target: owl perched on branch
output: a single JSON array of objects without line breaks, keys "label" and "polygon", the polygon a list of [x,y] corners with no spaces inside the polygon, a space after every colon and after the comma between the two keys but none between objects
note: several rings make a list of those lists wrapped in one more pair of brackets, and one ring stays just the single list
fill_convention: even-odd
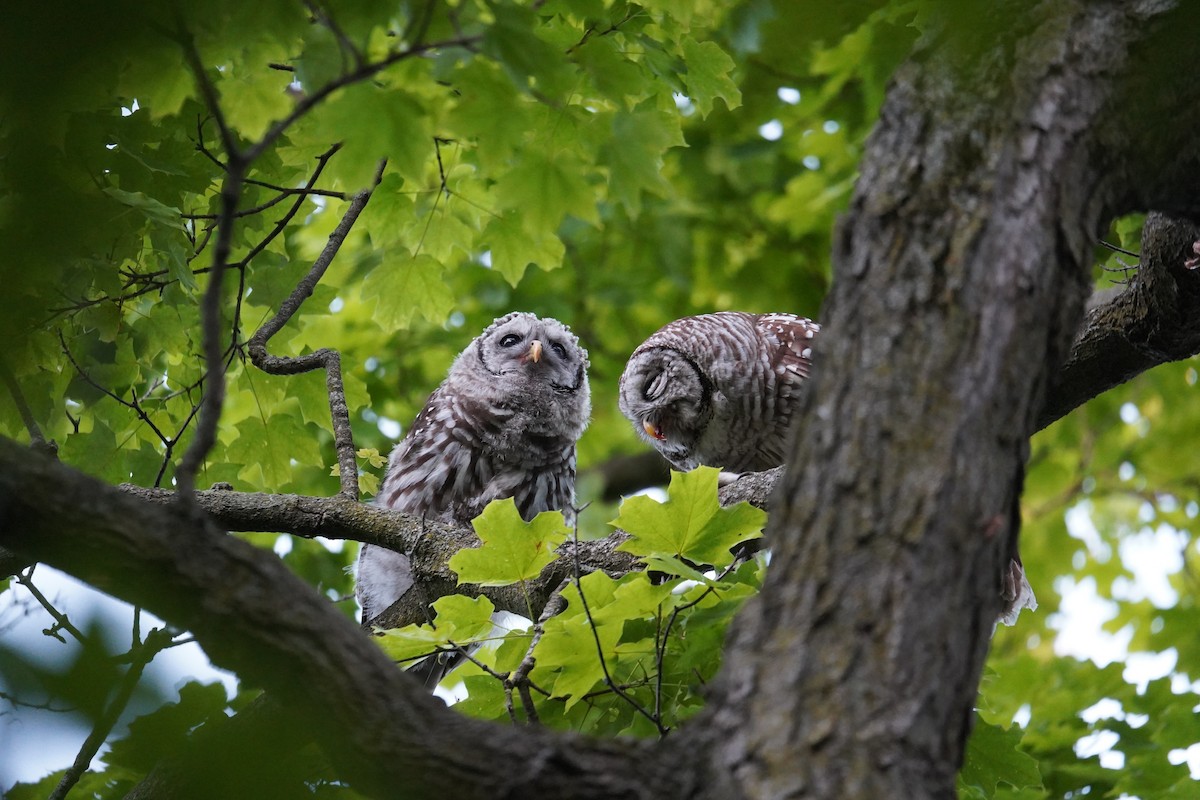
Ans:
[{"label": "owl perched on branch", "polygon": [[[587,353],[570,330],[557,320],[514,312],[494,320],[455,360],[442,384],[433,392],[408,433],[391,453],[387,474],[376,501],[379,505],[446,522],[466,525],[492,500],[512,497],[526,521],[545,510],[570,510],[574,500],[576,444],[591,416]],[[405,556],[377,546],[363,545],[358,560],[356,594],[363,609],[363,622],[371,621],[396,601],[413,583]]]},{"label": "owl perched on branch", "polygon": [[[813,321],[787,313],[753,314],[738,312],[720,312],[679,319],[659,329],[634,351],[620,380],[619,408],[639,433],[677,469],[686,471],[703,464],[734,472],[760,471],[785,464],[788,429],[812,364],[812,342],[821,328]],[[1002,612],[999,620],[1012,626],[1023,608],[1037,609],[1037,604],[1016,551],[1001,577]]]},{"label": "owl perched on branch", "polygon": [[661,328],[634,351],[620,380],[619,407],[638,432],[679,471],[706,464],[735,472],[766,470],[784,463],[788,428],[811,366],[811,347],[820,325],[808,319],[790,314],[754,314],[739,312],[720,312],[679,319]]}]

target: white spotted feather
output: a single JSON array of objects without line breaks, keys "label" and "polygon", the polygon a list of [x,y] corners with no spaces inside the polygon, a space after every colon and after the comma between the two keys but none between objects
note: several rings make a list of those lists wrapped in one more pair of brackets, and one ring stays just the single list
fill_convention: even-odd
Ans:
[{"label": "white spotted feather", "polygon": [[633,352],[620,381],[619,407],[638,432],[676,468],[687,471],[701,464],[736,472],[764,470],[784,463],[788,431],[812,364],[812,344],[821,327],[812,320],[786,313],[762,314],[719,312],[675,320],[657,331]]}]

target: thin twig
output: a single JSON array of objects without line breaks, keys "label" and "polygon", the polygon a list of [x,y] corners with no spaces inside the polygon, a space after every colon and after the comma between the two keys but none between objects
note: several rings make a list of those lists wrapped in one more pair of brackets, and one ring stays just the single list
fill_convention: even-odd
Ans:
[{"label": "thin twig", "polygon": [[633,6],[627,12],[623,19],[611,25],[605,30],[597,32],[596,26],[592,25],[587,28],[579,41],[574,44],[565,51],[568,56],[584,45],[593,35],[606,36],[616,32],[623,25],[639,14],[643,13],[637,6]]},{"label": "thin twig", "polygon": [[276,222],[271,231],[234,265],[240,267],[244,267],[268,246],[273,240],[279,236],[303,206],[308,194],[324,170],[332,156],[338,152],[343,145],[339,142],[334,144],[326,151],[317,157],[318,163],[296,200],[286,213]]},{"label": "thin twig", "polygon": [[254,365],[268,374],[288,375],[325,368],[336,452],[339,466],[341,494],[356,499],[358,494],[357,462],[341,373],[340,354],[335,350],[324,348],[304,356],[292,358],[273,356],[267,350],[267,342],[287,323],[313,291],[330,264],[381,180],[386,162],[380,161],[372,186],[355,195],[339,224],[330,235],[325,247],[307,274],[302,278],[293,291],[281,304],[276,314],[256,331],[248,342],[248,352]]},{"label": "thin twig", "polygon": [[[625,701],[637,712],[654,724],[660,736],[664,736],[668,732],[659,719],[645,708],[621,688],[612,678],[608,668],[597,628],[591,615],[587,601],[581,585],[578,558],[576,549],[574,557],[574,583],[580,599],[582,607],[595,643],[606,686]],[[576,512],[573,524],[573,539],[577,549],[579,543],[578,536],[578,512]]]},{"label": "thin twig", "polygon": [[202,254],[211,238],[213,229],[213,226],[207,226],[204,230],[202,239],[197,244],[194,236],[192,237],[193,247],[193,254],[187,258],[187,263],[189,264]]},{"label": "thin twig", "polygon": [[204,359],[207,374],[195,435],[180,461],[175,476],[179,499],[185,503],[191,503],[196,474],[205,457],[215,444],[217,427],[225,396],[225,377],[219,340],[221,329],[221,289],[232,246],[233,225],[246,171],[255,157],[240,150],[224,118],[216,91],[203,67],[199,54],[190,35],[181,30],[180,34],[185,56],[203,98],[218,127],[227,159],[225,176],[221,185],[221,212],[217,224],[217,237],[209,283],[201,302],[201,319]]},{"label": "thin twig", "polygon": [[[502,682],[508,679],[508,673],[501,673],[483,663],[472,654],[469,647],[460,645],[450,641],[447,643],[451,651],[469,661],[490,676]],[[440,652],[447,652],[445,649]]]},{"label": "thin twig", "polygon": [[219,100],[219,96],[204,67],[193,38],[180,22],[176,36],[183,49],[185,59],[192,73],[205,105],[217,125],[223,149],[230,163],[223,166],[227,172],[232,171],[235,162],[247,164],[254,159],[245,157],[237,146],[236,139],[224,116]]},{"label": "thin twig", "polygon": [[304,194],[308,196],[319,196],[342,200],[348,200],[347,194],[341,191],[328,189],[319,189],[308,186],[302,188],[294,187],[290,188],[260,180],[247,178],[246,184],[261,187],[284,194]]},{"label": "thin twig", "polygon": [[1140,258],[1140,254],[1120,247],[1100,238],[1097,242],[1102,246],[1114,252],[1136,258]]},{"label": "thin twig", "polygon": [[36,565],[30,567],[14,576],[19,584],[29,591],[42,607],[55,621],[55,625],[43,631],[44,634],[65,642],[63,638],[58,634],[58,630],[65,630],[75,639],[82,644],[86,641],[85,635],[71,623],[67,617],[56,609],[53,605],[37,588],[31,580]]},{"label": "thin twig", "polygon": [[4,359],[0,358],[0,379],[6,386],[30,437],[30,442],[32,449],[55,458],[57,454],[57,445],[53,442],[48,442],[44,437],[37,422],[30,409],[18,382]]},{"label": "thin twig", "polygon": [[536,663],[534,651],[543,637],[545,622],[565,608],[566,604],[561,592],[570,582],[565,580],[549,597],[533,627],[533,632],[529,646],[520,664],[504,681],[507,707],[515,725],[517,721],[512,702],[512,689],[516,689],[528,722],[532,724],[538,724],[540,720],[530,692],[531,688],[549,698],[549,693],[537,686],[528,678]]},{"label": "thin twig", "polygon": [[[277,195],[255,207],[238,211],[234,217],[241,218],[255,215],[273,207],[287,198],[298,195],[306,197],[314,196],[329,197],[345,200],[345,193],[331,190],[310,190],[302,188],[295,188],[291,189],[277,189]],[[214,220],[218,218],[218,214],[185,213],[180,216],[188,220]],[[244,182],[248,185],[257,183],[248,179]]]},{"label": "thin twig", "polygon": [[[420,14],[411,19],[408,26],[402,33],[400,38],[402,42],[410,42],[417,44],[421,42],[431,25],[434,11],[437,5],[438,0],[429,0],[421,10]],[[455,9],[451,8],[448,12],[452,19],[456,19],[457,15]],[[462,36],[460,27],[455,23],[454,30]]]},{"label": "thin twig", "polygon": [[48,800],[63,800],[84,774],[102,745],[110,734],[118,719],[127,706],[146,666],[163,649],[170,644],[172,634],[160,629],[152,629],[140,646],[136,647],[128,669],[122,679],[112,700],[96,720],[91,731],[81,747],[73,763],[67,770],[53,792],[49,795]]},{"label": "thin twig", "polygon": [[370,78],[393,64],[434,50],[458,47],[471,50],[483,40],[481,34],[425,44],[416,43],[402,50],[391,53],[379,61],[366,63],[328,83],[301,99],[286,116],[272,124],[260,140],[249,148],[245,154],[250,161],[258,157],[285,131],[296,121],[308,113],[313,107],[338,90]]},{"label": "thin twig", "polygon": [[[51,699],[43,703],[36,703],[23,700],[16,696],[0,691],[0,699],[4,700],[14,707],[25,708],[56,713],[72,713],[77,710],[73,707],[55,707]],[[0,716],[4,715],[0,712]]]},{"label": "thin twig", "polygon": [[[146,411],[142,407],[136,391],[131,389],[131,400],[127,401],[94,380],[75,359],[60,330],[59,337],[63,352],[81,377],[94,388],[134,412],[143,423],[148,426],[159,439],[164,448],[163,460],[154,483],[155,488],[160,486],[174,451],[175,446],[200,407],[194,403],[192,410],[176,434],[172,437],[165,434],[154,422]],[[198,386],[204,381],[203,376],[192,388]]]},{"label": "thin twig", "polygon": [[[232,326],[231,347],[237,347],[240,331],[242,303],[245,294],[245,272],[250,262],[284,231],[287,226],[303,206],[308,195],[301,194],[267,234],[235,265],[240,271],[239,290],[236,295]],[[303,189],[312,189],[330,160],[342,147],[342,143],[337,143],[317,157],[317,164]]]},{"label": "thin twig", "polygon": [[343,69],[345,69],[344,59],[347,51],[353,60],[355,68],[361,68],[364,62],[364,58],[358,47],[348,37],[326,9],[313,0],[305,0],[305,4],[316,21],[325,26],[334,36],[338,42],[340,51],[343,58]]}]

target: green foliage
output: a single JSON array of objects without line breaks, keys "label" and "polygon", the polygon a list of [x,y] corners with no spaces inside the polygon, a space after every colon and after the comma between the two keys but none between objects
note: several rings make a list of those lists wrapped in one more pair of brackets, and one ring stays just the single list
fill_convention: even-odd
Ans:
[{"label": "green foliage", "polygon": [[555,558],[555,548],[566,539],[568,531],[560,511],[541,512],[529,523],[522,520],[513,500],[509,499],[492,501],[473,522],[482,544],[479,548],[461,550],[450,559],[448,566],[458,574],[460,583],[471,583],[483,586],[504,586],[536,578]]},{"label": "green foliage", "polygon": [[485,597],[471,598],[461,595],[448,595],[434,601],[435,618],[431,624],[407,626],[403,628],[378,631],[380,645],[390,657],[401,663],[406,663],[437,652],[477,644],[492,630],[491,614],[495,611],[494,605]]},{"label": "green foliage", "polygon": [[[341,354],[364,495],[374,494],[391,442],[378,423],[393,420],[406,429],[458,351],[495,316],[520,308],[569,322],[590,351],[594,418],[579,447],[582,537],[605,536],[610,518],[634,535],[625,546],[656,575],[583,576],[534,649],[532,705],[544,723],[580,731],[655,735],[693,714],[718,664],[728,622],[761,582],[762,559],[715,574],[762,524],[757,511],[717,509],[711,472],[674,476],[666,504],[634,497],[618,511],[598,503],[596,464],[644,449],[615,406],[616,382],[629,351],[667,320],[719,308],[817,314],[828,283],[831,236],[890,75],[915,43],[928,2],[869,0],[828,3],[595,0],[323,3],[337,30],[293,0],[167,4],[120,0],[62,15],[55,6],[15,4],[0,31],[0,198],[3,359],[40,429],[66,463],[109,481],[169,487],[192,434],[204,379],[198,301],[210,278],[225,162],[217,119],[188,68],[183,43],[191,41],[236,145],[247,148],[289,115],[305,110],[253,161],[232,232],[222,320],[229,398],[199,486],[226,480],[239,490],[324,495],[339,490],[323,376],[266,376],[245,362],[244,344],[312,265],[356,192],[371,184],[381,158],[388,158],[379,186],[319,285],[269,347],[284,356],[335,347]],[[1187,769],[1166,757],[1193,744],[1195,692],[1183,687],[1200,676],[1196,525],[1197,364],[1164,366],[1093,402],[1036,438],[1026,483],[1022,553],[1042,608],[996,634],[960,791],[969,797],[1190,796]],[[469,643],[493,673],[514,672],[530,653],[531,631],[494,629],[488,602],[452,597],[437,601],[437,627],[386,633],[380,642],[398,661]],[[119,735],[106,766],[76,787],[79,796],[120,796],[158,754],[221,704],[212,691],[195,687]],[[526,526],[499,504],[479,523],[484,546],[454,559],[463,581],[519,584],[549,557],[563,530],[553,517]],[[1118,664],[1104,666],[1055,651],[1078,587],[1094,587],[1107,620],[1092,638],[1127,642],[1131,652],[1174,654],[1174,665],[1139,689]],[[291,536],[285,563],[333,602],[348,596],[350,551]],[[504,683],[471,663],[454,672],[467,693],[458,708],[482,718],[508,719]],[[1104,729],[1118,735],[1119,769],[1076,754],[1078,740]],[[1162,591],[1146,595],[1134,549],[1159,541]],[[118,678],[110,668],[80,697],[71,678],[57,684],[63,696],[92,710]],[[25,440],[29,435],[14,403],[0,402],[0,434]],[[1136,251],[1140,217],[1116,222],[1108,240]],[[46,796],[58,778],[9,792],[9,797]],[[1119,705],[1114,717],[1080,716],[1106,697]],[[1118,255],[1097,251],[1096,264],[1119,270]],[[244,538],[269,549],[280,541],[269,532]],[[0,580],[5,596],[25,591]],[[1096,269],[1099,287],[1115,275]]]},{"label": "green foliage", "polygon": [[[433,603],[438,613],[432,625],[416,625],[380,632],[379,643],[390,657],[404,663],[444,650],[478,644],[486,645],[444,682],[450,686],[460,683],[467,696],[457,704],[463,711],[486,719],[506,719],[512,688],[503,682],[530,656],[534,664],[529,676],[534,713],[544,724],[605,734],[651,735],[671,728],[701,707],[704,686],[718,670],[720,645],[734,613],[760,586],[762,563],[755,560],[705,576],[678,558],[711,552],[721,565],[730,565],[729,550],[759,534],[766,515],[749,508],[717,509],[716,469],[674,476],[668,501],[662,505],[638,496],[624,501],[618,521],[635,519],[627,549],[644,557],[658,574],[639,571],[615,579],[601,572],[586,574],[563,591],[567,609],[546,620],[536,640],[529,629],[494,631],[490,615],[494,608],[486,598],[444,597]],[[474,523],[483,546],[458,552],[449,562],[462,582],[490,586],[518,584],[535,577],[555,557],[554,548],[565,540],[567,531],[558,512],[546,512],[525,524],[510,501],[493,501]],[[677,548],[674,539],[661,535],[658,525],[674,530],[703,527],[702,547]],[[647,513],[643,500],[661,509],[655,517]]]},{"label": "green foliage", "polygon": [[732,548],[746,540],[759,537],[766,520],[766,513],[743,502],[729,508],[720,508],[717,498],[718,468],[700,467],[688,473],[672,472],[668,501],[660,503],[647,496],[636,496],[625,501],[617,518],[612,524],[635,535],[629,540],[621,544],[618,549],[643,557],[649,565],[658,568],[681,559],[723,568],[733,561]]},{"label": "green foliage", "polygon": [[1019,729],[1014,728],[1006,729],[977,719],[959,779],[961,797],[986,798],[995,796],[999,785],[1004,784],[1016,789],[1041,788],[1041,778],[1036,760],[1017,748],[1023,737]]}]

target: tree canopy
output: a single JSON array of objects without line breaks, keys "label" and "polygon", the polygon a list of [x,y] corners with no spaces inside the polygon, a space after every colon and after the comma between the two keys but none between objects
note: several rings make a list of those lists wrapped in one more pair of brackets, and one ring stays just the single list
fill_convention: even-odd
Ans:
[{"label": "tree canopy", "polygon": [[[1001,798],[1190,796],[1200,775],[1197,496],[1197,277],[1195,91],[1177,65],[1200,18],[1168,3],[997,3],[620,0],[121,3],[65,11],[53,3],[10,10],[0,49],[7,86],[0,123],[0,215],[4,228],[0,435],[0,587],[10,599],[38,596],[36,561],[55,566],[168,622],[165,631],[82,632],[42,597],[67,668],[42,666],[1,642],[3,704],[72,706],[89,721],[78,763],[8,796],[219,796],[423,796],[435,792],[572,796],[878,796],[872,771],[934,775],[914,796]],[[370,508],[386,457],[462,347],[495,316],[523,309],[568,322],[590,353],[594,416],[579,446],[579,528],[547,515],[526,526],[503,504],[488,508],[473,535]],[[817,376],[777,504],[768,502],[777,476],[751,476],[719,506],[715,471],[669,475],[616,410],[617,381],[629,353],[656,328],[683,315],[723,309],[794,312],[833,322],[815,344]],[[427,587],[402,628],[374,638],[356,628],[350,565],[360,541],[412,552]],[[242,682],[238,697],[192,682],[133,720],[125,710],[146,662],[191,634]],[[392,664],[473,642],[491,642],[452,678],[466,698],[446,711]],[[1017,533],[1039,609],[988,635],[997,609],[987,587]],[[1108,663],[1081,657],[1062,632],[1082,620],[1111,645]],[[771,761],[773,738],[801,743],[810,766]],[[740,498],[771,511],[762,553],[735,561],[729,553],[762,532],[766,516]],[[885,673],[912,641],[927,649],[910,674]],[[841,728],[866,714],[880,729],[862,728],[859,761]],[[521,613],[534,627],[495,632],[495,609]],[[201,768],[217,759],[244,759],[227,777]],[[736,764],[745,741],[766,776]],[[666,502],[621,494],[667,486]],[[700,726],[728,738],[704,751]],[[805,784],[825,758],[840,765]]]}]

